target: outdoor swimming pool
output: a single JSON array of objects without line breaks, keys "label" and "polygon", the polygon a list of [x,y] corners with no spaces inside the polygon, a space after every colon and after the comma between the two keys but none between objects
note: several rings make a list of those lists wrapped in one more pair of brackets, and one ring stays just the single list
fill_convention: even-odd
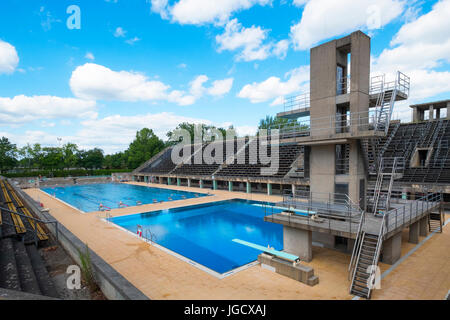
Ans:
[{"label": "outdoor swimming pool", "polygon": [[143,204],[148,204],[156,202],[179,200],[205,196],[208,194],[197,193],[167,189],[116,183],[106,183],[102,184],[76,185],[41,188],[43,191],[71,205],[84,212],[90,212],[99,210],[99,205],[102,204],[107,207],[112,209],[119,208],[120,201],[127,206],[136,206],[139,200]]},{"label": "outdoor swimming pool", "polygon": [[[137,225],[142,225],[144,237],[148,229],[154,236],[153,241],[166,248],[214,271],[221,274],[256,260],[261,251],[231,241],[236,238],[267,247],[269,245],[278,251],[283,249],[283,231],[281,225],[268,222],[264,222],[264,212],[261,202],[236,199],[191,206],[111,218],[110,221],[134,233],[137,233]],[[283,210],[274,210],[275,214]]]}]

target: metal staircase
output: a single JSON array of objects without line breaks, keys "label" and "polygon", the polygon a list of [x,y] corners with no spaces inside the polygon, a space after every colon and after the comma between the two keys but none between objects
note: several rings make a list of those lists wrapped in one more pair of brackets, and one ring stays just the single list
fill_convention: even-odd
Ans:
[{"label": "metal staircase", "polygon": [[438,232],[442,233],[443,222],[443,218],[441,213],[430,213],[428,217],[428,220],[429,232],[434,232],[432,231],[438,230]]},{"label": "metal staircase", "polygon": [[[375,215],[381,213],[381,208],[388,211],[390,206],[390,200],[392,192],[394,180],[401,178],[403,171],[405,167],[405,162],[404,158],[400,157],[396,157],[394,158],[381,158],[378,170],[377,180],[374,188],[372,201],[373,211]],[[384,186],[388,181],[387,193],[383,193]]]},{"label": "metal staircase", "polygon": [[358,255],[357,262],[355,268],[351,286],[350,293],[358,296],[366,298],[370,298],[371,287],[370,283],[371,279],[371,271],[374,259],[377,254],[378,235],[375,235],[364,232],[362,232],[362,237],[360,249]]},{"label": "metal staircase", "polygon": [[366,220],[365,213],[362,213],[359,228],[348,270],[349,272],[349,276],[352,280],[350,288],[350,294],[365,298],[370,299],[372,289],[375,287],[377,280],[375,276],[377,271],[377,267],[381,251],[382,243],[386,230],[386,216],[383,216],[383,218],[379,219],[380,225],[378,234],[367,232],[365,226]]},{"label": "metal staircase", "polygon": [[409,94],[410,82],[409,77],[398,71],[394,82],[386,82],[385,75],[373,77],[371,81],[371,91],[378,93],[376,104],[376,116],[375,131],[384,131],[386,135],[389,129],[389,125],[394,107],[394,105],[399,93],[407,98]]}]

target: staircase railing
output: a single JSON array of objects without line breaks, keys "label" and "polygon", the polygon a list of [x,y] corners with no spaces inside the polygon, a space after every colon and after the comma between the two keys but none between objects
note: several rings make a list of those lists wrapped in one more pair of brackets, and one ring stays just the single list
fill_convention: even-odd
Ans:
[{"label": "staircase railing", "polygon": [[[0,207],[0,215],[2,210],[3,211],[13,214],[17,215],[25,219],[32,220],[33,222],[32,224],[30,220],[30,224],[33,228],[34,225],[34,229],[32,228],[30,229],[25,226],[24,227],[25,230],[30,232],[33,233],[35,243],[37,246],[39,235],[43,235],[39,231],[37,227],[37,223],[46,224],[54,224],[55,226],[55,236],[57,241],[58,239],[58,221],[56,220],[48,220],[48,221],[40,219],[17,212],[7,209],[3,207]],[[16,227],[15,223],[11,224],[5,221],[1,223],[8,225],[10,225]],[[50,234],[44,234],[47,236]]]},{"label": "staircase railing", "polygon": [[351,272],[352,274],[352,281],[350,287],[350,292],[352,289],[354,284],[355,278],[356,269],[359,261],[362,249],[362,245],[364,241],[365,233],[364,231],[361,231],[361,238],[360,243],[358,249],[358,253],[354,263],[355,265]]},{"label": "staircase railing", "polygon": [[368,283],[368,293],[367,295],[369,299],[370,297],[371,291],[373,287],[374,283],[373,284],[372,281],[376,281],[377,280],[374,276],[374,274],[376,274],[379,256],[380,255],[383,239],[386,232],[385,224],[386,222],[386,216],[383,216],[380,227],[380,230],[378,235],[377,244],[375,251],[375,252],[369,274],[369,278],[367,278],[372,282]]},{"label": "staircase railing", "polygon": [[360,222],[358,227],[357,236],[355,240],[355,243],[352,252],[352,254],[350,262],[348,269],[348,280],[350,280],[354,275],[354,271],[356,267],[356,255],[360,256],[359,255],[360,248],[362,244],[362,227],[365,221],[365,215],[364,212],[361,216]]}]

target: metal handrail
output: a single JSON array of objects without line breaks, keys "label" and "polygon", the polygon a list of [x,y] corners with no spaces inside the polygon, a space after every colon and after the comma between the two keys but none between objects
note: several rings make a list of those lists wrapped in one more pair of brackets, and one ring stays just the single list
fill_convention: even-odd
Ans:
[{"label": "metal handrail", "polygon": [[[54,224],[55,226],[55,236],[57,241],[58,239],[58,221],[56,220],[50,220],[46,221],[41,219],[30,216],[4,208],[5,207],[0,207],[0,212],[3,211],[10,213],[15,214],[26,219],[33,220],[34,222],[34,229],[29,229],[24,226],[25,230],[29,231],[34,233],[35,242],[37,245],[37,240],[38,234],[43,234],[39,232],[38,233],[37,224],[37,223],[48,224]],[[10,224],[4,221],[2,223],[16,227],[16,225],[14,224]],[[31,221],[30,224],[31,226]],[[44,234],[47,235],[49,234]]]},{"label": "metal handrail", "polygon": [[333,130],[337,133],[344,133],[349,132],[351,128],[356,128],[365,131],[384,131],[384,129],[377,128],[377,120],[380,114],[380,110],[376,109],[370,109],[372,110],[357,112],[349,112],[345,114],[339,114],[323,117],[313,118],[309,117],[308,119],[298,121],[291,124],[274,124],[268,128],[268,134],[270,134],[271,130],[278,129],[278,135],[282,136],[285,135],[293,134],[301,136],[310,136],[312,131],[317,136],[330,134],[330,130]]},{"label": "metal handrail", "polygon": [[357,260],[355,260],[355,255],[357,251],[361,247],[362,243],[362,227],[364,223],[365,219],[365,215],[364,212],[361,216],[360,222],[358,228],[357,234],[357,238],[355,239],[355,243],[352,252],[351,260],[348,268],[348,272],[349,280],[353,277],[355,268],[355,264]]},{"label": "metal handrail", "polygon": [[[413,202],[405,203],[404,206],[393,209],[385,213],[384,216],[387,216],[388,221],[394,221],[390,224],[386,221],[386,233],[397,228],[412,220],[413,218],[418,216],[429,210],[431,204],[442,202],[442,197],[441,193],[430,193]],[[409,220],[406,220],[406,208],[408,205],[410,207],[409,216]],[[422,203],[420,208],[419,203]],[[399,222],[403,221],[400,225]]]},{"label": "metal handrail", "polygon": [[284,110],[285,112],[304,108],[309,108],[310,106],[310,93],[308,92],[296,95],[283,98]]},{"label": "metal handrail", "polygon": [[[386,216],[383,216],[382,221],[380,226],[380,230],[378,235],[377,244],[375,251],[375,254],[372,262],[372,266],[377,266],[380,252],[381,252],[381,246],[385,233],[386,232],[384,227],[385,225]],[[368,279],[372,279],[373,274],[376,272],[376,268],[372,268],[370,271]],[[368,286],[368,297],[370,297],[371,287],[372,286]]]}]

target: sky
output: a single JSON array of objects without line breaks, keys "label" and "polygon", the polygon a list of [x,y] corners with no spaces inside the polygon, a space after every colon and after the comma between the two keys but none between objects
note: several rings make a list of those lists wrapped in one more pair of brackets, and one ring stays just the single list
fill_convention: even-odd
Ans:
[{"label": "sky", "polygon": [[101,147],[107,154],[126,149],[139,129],[148,127],[165,140],[167,131],[186,121],[225,127],[233,124],[239,135],[254,134],[260,119],[283,110],[283,97],[309,92],[309,48],[361,29],[371,37],[371,75],[385,74],[392,77],[398,69],[412,78],[410,100],[395,105],[394,117],[406,122],[411,120],[410,104],[450,98],[450,1],[350,0],[181,0],[1,0],[0,5],[0,136],[5,136],[20,147],[30,142],[53,146],[73,141],[83,148]]}]

